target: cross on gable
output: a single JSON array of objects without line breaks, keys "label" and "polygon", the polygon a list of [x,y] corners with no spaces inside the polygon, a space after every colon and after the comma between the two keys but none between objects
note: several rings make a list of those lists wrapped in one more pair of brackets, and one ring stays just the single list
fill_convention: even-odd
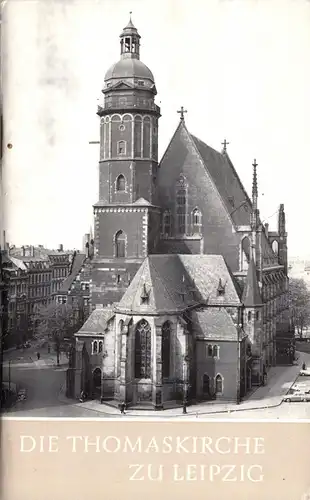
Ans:
[{"label": "cross on gable", "polygon": [[180,119],[183,120],[184,120],[184,113],[187,113],[187,109],[186,111],[182,105],[180,109],[181,110],[179,110],[176,112],[180,114]]},{"label": "cross on gable", "polygon": [[258,165],[256,161],[256,159],[254,159],[254,161],[252,165],[255,169]]},{"label": "cross on gable", "polygon": [[227,139],[224,139],[224,142],[220,143],[223,145],[223,152],[226,152],[227,150],[227,145],[231,144],[225,140]]}]

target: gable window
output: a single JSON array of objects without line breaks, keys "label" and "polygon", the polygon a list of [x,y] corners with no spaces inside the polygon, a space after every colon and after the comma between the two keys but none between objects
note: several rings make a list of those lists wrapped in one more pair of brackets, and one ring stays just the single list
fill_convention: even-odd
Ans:
[{"label": "gable window", "polygon": [[223,380],[221,376],[221,375],[218,374],[215,379],[215,393],[218,394],[222,394],[223,392]]},{"label": "gable window", "polygon": [[126,184],[124,174],[123,176],[122,174],[118,176],[116,182],[116,190],[119,191],[125,191]]},{"label": "gable window", "polygon": [[163,324],[162,329],[162,376],[166,378],[170,377],[170,359],[171,337],[171,324],[168,320]]},{"label": "gable window", "polygon": [[207,348],[207,353],[208,357],[212,357],[213,355],[213,349],[212,345],[208,345]]},{"label": "gable window", "polygon": [[92,354],[97,354],[98,350],[98,345],[97,341],[93,341],[92,346]]},{"label": "gable window", "polygon": [[219,347],[216,345],[214,345],[213,348],[213,357],[219,358]]},{"label": "gable window", "polygon": [[99,341],[98,344],[98,353],[101,353],[103,350],[103,341]]},{"label": "gable window", "polygon": [[126,236],[124,232],[120,230],[117,233],[115,236],[115,256],[119,258],[124,258],[125,256]]},{"label": "gable window", "polygon": [[117,154],[120,155],[125,155],[126,153],[126,141],[120,140],[122,141],[118,141],[117,146]]},{"label": "gable window", "polygon": [[163,214],[163,234],[166,236],[170,236],[171,232],[171,215],[169,211],[167,209]]},{"label": "gable window", "polygon": [[193,232],[195,233],[199,233],[201,232],[202,220],[202,216],[201,211],[197,208],[195,208],[192,213]]},{"label": "gable window", "polygon": [[135,378],[151,378],[151,329],[149,324],[146,320],[142,319],[137,325],[135,333]]},{"label": "gable window", "polygon": [[182,176],[178,183],[176,193],[176,225],[177,225],[176,229],[178,234],[186,234],[186,224],[187,202],[187,189],[184,178]]}]

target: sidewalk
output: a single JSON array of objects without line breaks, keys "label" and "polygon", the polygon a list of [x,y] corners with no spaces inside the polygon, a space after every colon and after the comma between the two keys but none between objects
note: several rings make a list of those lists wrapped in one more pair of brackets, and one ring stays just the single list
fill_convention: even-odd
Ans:
[{"label": "sidewalk", "polygon": [[[167,409],[163,411],[147,410],[137,410],[129,408],[126,412],[126,416],[139,417],[171,418],[180,417],[190,417],[202,415],[228,413],[237,411],[254,410],[275,407],[281,405],[283,397],[294,384],[304,361],[309,367],[310,363],[310,354],[304,353],[298,353],[298,364],[291,366],[278,366],[270,368],[268,375],[268,382],[266,386],[260,386],[255,390],[238,405],[234,402],[224,403],[206,402],[187,407],[187,414],[182,414],[182,407]],[[108,416],[120,415],[119,409],[113,406],[102,404],[98,401],[92,400],[84,403],[72,403],[76,406],[93,411],[103,413]],[[59,400],[68,404],[71,401],[65,397],[65,386],[63,386],[59,394]]]}]

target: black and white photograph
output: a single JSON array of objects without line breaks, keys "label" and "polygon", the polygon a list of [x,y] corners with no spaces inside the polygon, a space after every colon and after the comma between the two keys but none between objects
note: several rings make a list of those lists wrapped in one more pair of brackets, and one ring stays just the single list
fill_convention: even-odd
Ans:
[{"label": "black and white photograph", "polygon": [[2,370],[1,405],[4,418],[120,419],[127,422],[137,419],[296,421],[310,419],[310,232],[307,224],[309,211],[310,65],[310,1],[254,1],[212,0],[208,1],[92,0],[8,0],[1,3],[1,268],[0,285]]}]

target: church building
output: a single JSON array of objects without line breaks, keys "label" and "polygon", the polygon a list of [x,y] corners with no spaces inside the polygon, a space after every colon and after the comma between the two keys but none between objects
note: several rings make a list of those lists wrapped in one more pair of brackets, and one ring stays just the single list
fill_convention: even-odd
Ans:
[{"label": "church building", "polygon": [[248,196],[228,154],[226,140],[220,153],[190,133],[185,122],[185,110],[181,107],[179,124],[160,162],[158,158],[158,128],[160,109],[155,103],[157,91],[153,74],[140,59],[140,36],[131,19],[120,35],[120,60],[106,72],[103,89],[104,103],[97,108],[100,122],[99,199],[94,206],[94,255],[92,261],[91,281],[92,313],[78,333],[67,376],[67,394],[78,398],[83,390],[89,397],[113,404],[125,401],[128,407],[151,406],[156,409],[164,409],[172,405],[211,400],[240,401],[253,386],[267,383],[269,367],[276,365],[277,341],[278,336],[290,338],[288,307],[287,242],[284,206],[280,205],[277,231],[272,232],[261,222],[258,205],[257,162],[253,162],[252,197]]}]

